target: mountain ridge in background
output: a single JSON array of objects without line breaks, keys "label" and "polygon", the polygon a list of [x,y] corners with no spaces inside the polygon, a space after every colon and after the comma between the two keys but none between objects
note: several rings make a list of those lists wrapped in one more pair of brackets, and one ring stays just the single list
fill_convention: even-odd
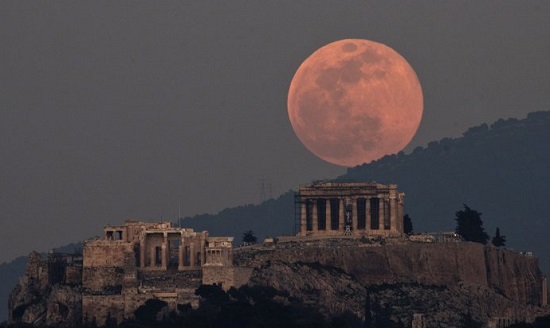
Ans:
[{"label": "mountain ridge in background", "polygon": [[468,129],[459,139],[445,138],[437,142],[430,142],[426,148],[418,147],[409,155],[400,154],[385,157],[375,162],[349,169],[346,174],[337,179],[350,180],[356,179],[375,180],[384,183],[394,182],[406,194],[405,211],[412,217],[416,231],[453,230],[455,226],[454,215],[465,204],[483,213],[482,218],[486,231],[493,237],[496,227],[509,238],[507,245],[520,251],[532,251],[540,257],[543,271],[550,271],[550,259],[546,256],[550,251],[550,245],[546,241],[550,225],[546,219],[550,214],[550,122],[550,111],[531,112],[525,119],[501,119],[490,125],[484,124]]},{"label": "mountain ridge in background", "polygon": [[[412,218],[415,231],[449,231],[455,228],[455,213],[465,204],[481,213],[487,233],[493,237],[497,226],[508,239],[508,246],[519,251],[532,251],[540,257],[543,271],[550,272],[550,260],[543,255],[550,253],[550,244],[545,243],[546,231],[550,231],[550,223],[544,219],[550,215],[550,165],[550,111],[531,112],[525,119],[500,119],[490,125],[484,123],[469,129],[459,138],[446,138],[428,143],[427,147],[417,147],[410,154],[398,153],[367,164],[348,169],[347,173],[334,180],[339,181],[376,181],[382,183],[396,183],[399,190],[406,193],[405,210]],[[258,205],[250,205],[226,209],[215,215],[204,214],[182,219],[182,225],[200,230],[209,230],[212,235],[222,234],[235,236],[237,245],[244,230],[253,230],[261,241],[264,237],[294,233],[294,206],[293,191],[288,191],[276,200],[272,199]]]}]

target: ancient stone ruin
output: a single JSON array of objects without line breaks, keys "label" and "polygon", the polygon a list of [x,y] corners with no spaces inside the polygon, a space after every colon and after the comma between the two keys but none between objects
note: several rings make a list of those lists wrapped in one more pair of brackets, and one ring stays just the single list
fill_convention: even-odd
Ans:
[{"label": "ancient stone ruin", "polygon": [[39,294],[47,294],[46,290],[51,286],[65,286],[69,288],[62,292],[76,299],[74,308],[62,307],[47,300],[45,308],[32,311],[26,303],[20,304],[12,298],[10,305],[10,322],[22,321],[37,324],[53,324],[59,319],[64,322],[71,322],[75,325],[94,322],[100,326],[109,318],[119,322],[126,318],[132,318],[135,310],[147,300],[152,298],[164,301],[168,304],[170,310],[177,310],[178,305],[190,304],[193,308],[198,306],[198,298],[193,292],[202,284],[217,284],[226,289],[234,285],[234,273],[232,265],[232,245],[233,237],[210,237],[206,231],[201,232],[175,227],[169,222],[150,223],[129,220],[120,226],[105,226],[104,237],[85,241],[83,247],[83,254],[79,256],[50,253],[46,259],[34,252],[30,256],[25,282]]},{"label": "ancient stone ruin", "polygon": [[122,225],[104,227],[104,237],[84,241],[82,254],[31,253],[26,273],[9,296],[9,323],[27,323],[37,326],[77,327],[83,324],[103,325],[110,320],[118,322],[133,318],[137,309],[151,299],[166,302],[165,313],[179,313],[184,309],[199,308],[201,301],[194,291],[201,285],[218,285],[226,290],[244,285],[273,288],[304,304],[314,304],[321,314],[329,318],[349,311],[363,321],[377,314],[366,309],[384,308],[394,321],[415,327],[455,327],[466,314],[491,327],[504,327],[512,322],[531,321],[537,316],[548,313],[548,290],[546,276],[540,271],[537,258],[530,253],[522,253],[492,246],[463,241],[453,233],[427,234],[408,236],[403,233],[403,212],[404,196],[395,186],[372,183],[344,183],[325,182],[300,187],[295,199],[298,229],[296,236],[282,236],[270,239],[260,245],[232,248],[233,237],[212,237],[205,231],[199,232],[174,226],[171,222],[145,222],[128,220]]},{"label": "ancient stone ruin", "polygon": [[379,235],[386,236],[403,234],[403,221],[404,193],[398,191],[396,185],[385,185],[377,183],[353,182],[349,183],[337,182],[324,182],[301,186],[295,198],[295,206],[299,207],[300,215],[299,236],[330,236],[349,235],[358,236]]}]

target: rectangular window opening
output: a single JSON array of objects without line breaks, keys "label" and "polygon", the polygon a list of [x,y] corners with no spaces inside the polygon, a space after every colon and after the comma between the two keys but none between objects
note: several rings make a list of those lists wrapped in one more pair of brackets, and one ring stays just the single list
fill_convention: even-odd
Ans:
[{"label": "rectangular window opening", "polygon": [[331,214],[330,221],[331,230],[338,230],[339,228],[339,217],[340,203],[339,199],[335,198],[331,198],[333,199],[330,199],[330,204]]},{"label": "rectangular window opening", "polygon": [[357,201],[357,229],[360,230],[365,230],[366,228],[366,199],[364,198],[358,198]]},{"label": "rectangular window opening", "polygon": [[322,198],[318,199],[317,200],[317,208],[318,226],[318,230],[326,230],[326,199]]},{"label": "rectangular window opening", "polygon": [[370,201],[370,205],[371,223],[371,227],[370,225],[371,230],[378,230],[379,228],[379,199],[377,198],[371,198]]}]

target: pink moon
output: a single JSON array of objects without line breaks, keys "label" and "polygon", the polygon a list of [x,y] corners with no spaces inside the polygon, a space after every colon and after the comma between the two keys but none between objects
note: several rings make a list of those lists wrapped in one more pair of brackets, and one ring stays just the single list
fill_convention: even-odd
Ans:
[{"label": "pink moon", "polygon": [[288,114],[293,128],[298,138],[308,150],[320,158],[333,164],[349,167],[367,163],[387,155],[399,152],[410,142],[417,130],[423,114],[423,99],[421,86],[415,72],[405,59],[395,51],[384,44],[362,39],[346,39],[331,43],[317,50],[302,63],[295,74],[290,85],[288,96]]}]

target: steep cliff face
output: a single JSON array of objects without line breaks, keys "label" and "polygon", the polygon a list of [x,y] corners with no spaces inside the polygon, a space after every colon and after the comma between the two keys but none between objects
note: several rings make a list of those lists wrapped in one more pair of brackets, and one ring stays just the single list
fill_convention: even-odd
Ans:
[{"label": "steep cliff face", "polygon": [[[318,310],[328,318],[350,312],[362,320],[384,326],[409,326],[414,313],[423,313],[430,326],[461,327],[466,319],[486,323],[490,318],[504,317],[520,321],[529,321],[550,311],[548,307],[540,307],[545,278],[539,269],[537,258],[503,249],[466,242],[414,243],[401,238],[378,240],[345,238],[314,240],[298,240],[291,238],[272,247],[259,246],[234,249],[234,282],[256,286],[271,287],[283,292],[277,301],[291,303],[297,300]],[[184,288],[190,296],[200,283],[200,277],[190,273],[156,272],[141,272],[139,294],[135,278],[123,275],[127,262],[124,257],[108,259],[116,262],[116,267],[98,268],[85,261],[83,271],[63,270],[63,280],[58,269],[34,252],[30,257],[26,274],[9,297],[10,322],[22,322],[40,326],[76,327],[84,321],[102,324],[109,318],[119,321],[130,316],[137,307],[156,294],[177,296],[164,291],[175,287]],[[125,292],[112,286],[126,286]]]},{"label": "steep cliff face", "polygon": [[39,281],[35,278],[24,275],[9,296],[9,317],[11,322],[22,322],[37,326],[76,327],[81,324],[82,310],[82,291],[80,287],[61,285],[47,286],[41,285]]},{"label": "steep cliff face", "polygon": [[423,243],[398,242],[391,245],[375,245],[348,240],[340,241],[335,240],[306,243],[289,243],[270,250],[264,249],[237,251],[235,255],[236,265],[255,268],[247,284],[272,287],[285,292],[307,303],[316,304],[326,315],[336,315],[348,310],[364,320],[375,320],[381,315],[396,323],[409,325],[413,313],[424,313],[429,323],[443,327],[457,327],[468,318],[485,324],[491,317],[507,317],[521,321],[530,321],[547,310],[539,306],[542,298],[543,278],[536,258],[506,250],[469,242]]},{"label": "steep cliff face", "polygon": [[312,304],[320,309],[322,313],[329,317],[337,315],[347,311],[351,312],[361,319],[365,320],[365,306],[367,299],[367,291],[363,285],[350,275],[339,269],[324,266],[317,263],[298,262],[290,263],[268,261],[265,265],[254,271],[248,284],[254,286],[269,286],[283,292],[290,297],[297,298],[304,304]]},{"label": "steep cliff face", "polygon": [[9,321],[27,323],[36,326],[75,327],[81,324],[82,310],[82,289],[80,285],[66,284],[73,279],[65,280],[65,284],[53,283],[58,277],[58,273],[55,266],[53,266],[37,252],[32,252],[29,256],[26,273],[20,280],[9,296]]},{"label": "steep cliff face", "polygon": [[275,251],[259,252],[254,255],[236,252],[236,263],[241,266],[256,267],[269,260],[284,263],[294,263],[298,262],[313,263],[317,262],[324,266],[338,268],[352,276],[364,285],[388,283],[413,283],[431,285],[446,285],[451,286],[459,284],[476,285],[494,289],[512,301],[524,304],[538,305],[541,301],[543,275],[538,266],[538,261],[535,257],[519,254],[515,252],[468,242],[428,243],[418,243],[404,242],[391,245],[377,245],[363,244],[359,241],[345,245],[335,241],[308,245],[297,243],[292,243]]}]

